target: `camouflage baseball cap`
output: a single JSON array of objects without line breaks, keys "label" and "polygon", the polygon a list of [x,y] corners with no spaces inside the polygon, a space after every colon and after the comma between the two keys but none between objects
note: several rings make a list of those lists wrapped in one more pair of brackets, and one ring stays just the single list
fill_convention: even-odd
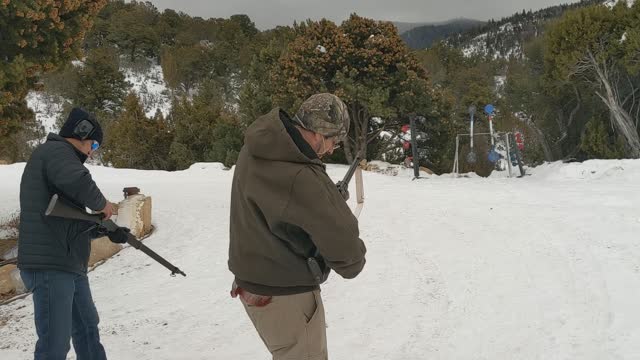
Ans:
[{"label": "camouflage baseball cap", "polygon": [[299,125],[308,130],[321,134],[328,138],[337,137],[340,142],[347,136],[350,124],[350,120],[347,107],[341,99],[333,94],[325,93],[322,93],[313,95],[302,103],[298,111],[293,118]]}]

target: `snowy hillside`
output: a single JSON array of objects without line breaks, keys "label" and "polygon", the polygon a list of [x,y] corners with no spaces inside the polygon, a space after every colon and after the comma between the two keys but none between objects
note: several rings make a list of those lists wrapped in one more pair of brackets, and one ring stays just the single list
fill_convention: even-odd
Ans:
[{"label": "snowy hillside", "polygon": [[569,10],[597,4],[604,4],[611,7],[620,0],[581,0],[583,1],[558,5],[535,11],[524,11],[499,20],[492,20],[481,27],[449,37],[446,41],[449,45],[460,48],[465,56],[488,56],[494,59],[512,57],[519,58],[523,57],[523,44],[531,39],[542,35],[548,21],[559,17]]},{"label": "snowy hillside", "polygon": [[[530,171],[533,175],[521,179],[493,178],[452,178],[448,175],[413,181],[407,173],[396,177],[365,173],[365,208],[360,218],[361,234],[368,247],[367,265],[359,277],[349,282],[333,274],[322,290],[327,313],[329,350],[332,359],[416,360],[421,359],[640,359],[640,242],[640,160],[622,161],[590,161],[583,164],[548,164]],[[197,164],[185,171],[172,173],[91,167],[95,179],[110,199],[119,200],[123,186],[137,186],[153,198],[154,234],[144,242],[186,272],[188,278],[171,278],[164,268],[130,247],[89,275],[101,320],[101,333],[109,358],[123,360],[227,359],[242,360],[269,358],[239,302],[228,295],[232,277],[227,268],[229,193],[233,173],[216,164]],[[35,338],[30,297],[0,308],[0,344],[1,360],[30,359]],[[0,214],[18,209],[18,184],[24,164],[0,166]],[[345,171],[344,166],[329,166],[329,173],[337,181]]]},{"label": "snowy hillside", "polygon": [[503,43],[512,38],[517,37],[513,23],[509,22],[500,26],[497,33],[484,33],[474,38],[463,46],[462,51],[465,57],[469,57],[479,55],[491,55],[491,57],[495,59],[502,58],[510,58],[512,57],[519,58],[523,56],[523,51],[521,41],[514,41],[511,46],[492,46],[492,42],[488,39],[491,34],[496,43]]},{"label": "snowy hillside", "polygon": [[608,0],[604,2],[605,6],[612,8],[617,5],[620,1],[625,1],[630,8],[635,2],[635,0]]},{"label": "snowy hillside", "polygon": [[154,64],[146,72],[137,72],[130,69],[121,69],[124,73],[127,81],[132,84],[131,88],[138,96],[141,100],[147,117],[153,117],[158,109],[165,117],[169,115],[171,108],[171,98],[164,79],[162,68],[159,64]]},{"label": "snowy hillside", "polygon": [[31,91],[27,97],[27,105],[35,114],[36,118],[36,122],[42,125],[46,135],[50,132],[56,132],[59,130],[56,124],[57,120],[63,109],[63,105],[65,100],[59,97],[46,94],[48,93]]},{"label": "snowy hillside", "polygon": [[[154,63],[145,71],[141,72],[126,68],[119,69],[124,73],[127,82],[131,84],[130,90],[134,91],[140,99],[146,113],[146,117],[153,117],[159,109],[165,117],[169,114],[171,107],[171,98],[165,82],[161,66]],[[62,98],[42,92],[31,91],[27,97],[27,105],[36,114],[36,121],[44,127],[45,132],[45,136],[50,132],[56,132],[59,130],[56,123],[63,111],[63,106],[66,100]],[[76,66],[82,66],[82,63],[75,61]]]}]

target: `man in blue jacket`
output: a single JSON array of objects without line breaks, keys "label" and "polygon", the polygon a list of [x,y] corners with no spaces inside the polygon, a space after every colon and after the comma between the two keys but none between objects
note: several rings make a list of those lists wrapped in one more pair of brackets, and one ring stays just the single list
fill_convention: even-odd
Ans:
[{"label": "man in blue jacket", "polygon": [[113,215],[113,206],[97,187],[84,163],[103,142],[103,133],[100,125],[94,116],[79,108],[74,108],[58,134],[48,134],[47,141],[36,149],[25,166],[20,189],[20,214],[18,266],[25,285],[33,294],[35,324],[38,337],[35,350],[35,360],[65,360],[72,340],[78,360],[106,360],[105,350],[100,342],[98,327],[99,318],[92,298],[87,275],[88,262],[92,239],[106,235],[115,243],[126,243],[128,228],[120,228],[114,232],[107,233],[89,222],[44,216],[45,211],[52,196],[57,194],[68,203],[82,209],[88,208],[101,213],[108,219]]}]

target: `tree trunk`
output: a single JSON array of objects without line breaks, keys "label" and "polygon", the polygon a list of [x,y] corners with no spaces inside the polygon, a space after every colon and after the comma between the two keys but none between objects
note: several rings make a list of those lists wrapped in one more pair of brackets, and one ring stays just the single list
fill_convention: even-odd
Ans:
[{"label": "tree trunk", "polygon": [[530,121],[529,124],[530,128],[534,131],[543,150],[544,155],[546,161],[551,162],[555,160],[555,157],[551,148],[543,132],[537,127],[533,121]]},{"label": "tree trunk", "polygon": [[131,62],[134,63],[135,61],[136,44],[135,43],[132,47],[130,55],[131,59]]},{"label": "tree trunk", "polygon": [[358,151],[355,156],[359,156],[362,158],[366,158],[367,153],[369,122],[369,115],[367,110],[361,107],[359,116],[360,128],[360,137],[358,138],[358,142],[357,147]]},{"label": "tree trunk", "polygon": [[612,87],[608,69],[606,62],[601,69],[593,54],[589,54],[590,61],[597,74],[600,84],[604,87],[606,94],[601,94],[598,90],[596,93],[608,108],[614,120],[614,124],[616,128],[624,137],[631,151],[631,155],[635,158],[640,158],[640,137],[636,128],[633,120],[629,114],[622,106],[616,90]]},{"label": "tree trunk", "polygon": [[345,141],[345,154],[348,162],[352,163],[356,156],[366,157],[367,150],[368,126],[369,118],[367,110],[355,102],[353,102],[349,107],[351,122],[351,128],[353,128],[353,138],[348,137]]},{"label": "tree trunk", "polygon": [[543,131],[541,130],[529,115],[525,114],[519,119],[522,121],[534,132],[543,150],[544,155],[546,161],[552,162],[556,159]]},{"label": "tree trunk", "polygon": [[352,139],[348,135],[347,137],[344,141],[344,149],[346,158],[349,163],[352,163],[354,158],[353,151]]}]

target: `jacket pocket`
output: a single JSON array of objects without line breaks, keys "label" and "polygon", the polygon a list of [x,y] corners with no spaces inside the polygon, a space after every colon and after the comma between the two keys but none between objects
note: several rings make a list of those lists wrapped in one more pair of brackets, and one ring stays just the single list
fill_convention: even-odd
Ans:
[{"label": "jacket pocket", "polygon": [[315,310],[307,322],[305,326],[306,339],[307,343],[308,355],[311,358],[316,358],[318,355],[325,354],[327,350],[326,345],[327,342],[326,337],[326,326],[324,309],[319,289],[312,292],[315,305]]},{"label": "jacket pocket", "polygon": [[86,267],[90,256],[91,246],[91,227],[82,222],[75,221],[70,224],[69,234],[67,237],[67,245],[69,249],[69,255],[75,259],[77,259],[77,263],[85,267]]},{"label": "jacket pocket", "polygon": [[68,238],[70,231],[70,223],[66,220],[55,218],[47,218],[43,216],[43,221],[47,226],[50,232],[51,237],[53,242],[50,246],[57,246],[59,251],[64,252],[67,256],[70,255],[70,248]]}]

